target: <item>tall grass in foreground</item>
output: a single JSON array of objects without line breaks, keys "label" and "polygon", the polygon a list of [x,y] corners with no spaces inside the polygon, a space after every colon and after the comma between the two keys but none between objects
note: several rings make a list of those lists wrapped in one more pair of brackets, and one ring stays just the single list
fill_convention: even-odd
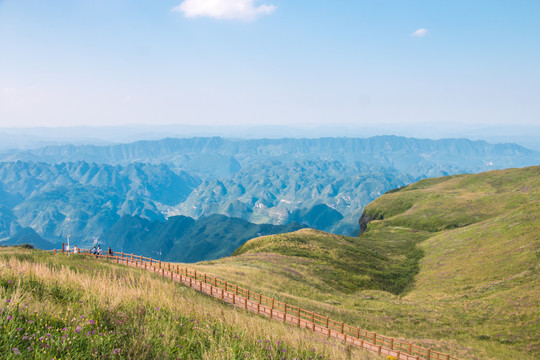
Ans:
[{"label": "tall grass in foreground", "polygon": [[0,250],[0,351],[2,358],[71,359],[125,359],[377,359],[374,355],[354,349],[303,330],[294,328],[232,307],[173,282],[150,273],[79,256],[54,255],[38,251],[8,248]]}]

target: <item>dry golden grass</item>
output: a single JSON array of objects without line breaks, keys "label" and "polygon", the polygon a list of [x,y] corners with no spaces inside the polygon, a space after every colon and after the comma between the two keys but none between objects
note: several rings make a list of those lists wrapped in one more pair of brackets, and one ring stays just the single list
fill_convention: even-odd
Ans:
[{"label": "dry golden grass", "polygon": [[[77,313],[89,314],[97,311],[112,315],[134,313],[142,309],[156,309],[186,316],[219,328],[229,329],[245,342],[256,345],[258,340],[287,344],[298,349],[322,355],[329,359],[376,359],[377,357],[367,352],[348,348],[343,344],[314,334],[309,331],[299,329],[238,309],[185,287],[179,284],[151,273],[114,264],[103,264],[94,259],[68,258],[64,255],[35,256],[33,261],[20,260],[8,254],[25,254],[27,250],[3,249],[0,264],[0,278],[19,278],[20,285],[28,279],[39,282],[46,288],[57,286],[80,293],[80,301],[75,303],[58,301],[50,297],[38,301],[35,295],[23,286],[17,286],[9,295],[12,304],[29,303],[29,311],[33,311],[53,317],[69,317],[69,313],[76,307]],[[214,339],[210,330],[208,336],[210,344],[199,358],[208,359],[235,359],[237,352],[234,348],[240,344],[231,344],[238,339]],[[170,344],[174,343],[179,335],[174,324],[146,325],[146,331],[158,331],[165,348]],[[0,298],[6,299],[6,290],[1,288]],[[157,334],[146,334],[142,337],[151,337]],[[260,358],[255,356],[249,358]]]}]

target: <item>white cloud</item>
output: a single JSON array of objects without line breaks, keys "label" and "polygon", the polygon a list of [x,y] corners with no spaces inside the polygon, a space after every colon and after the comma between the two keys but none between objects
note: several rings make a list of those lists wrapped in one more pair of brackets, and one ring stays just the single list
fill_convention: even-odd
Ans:
[{"label": "white cloud", "polygon": [[132,97],[130,96],[126,96],[123,98],[123,102],[125,103],[130,102],[132,101]]},{"label": "white cloud", "polygon": [[426,28],[420,28],[411,34],[412,37],[425,37],[423,36],[427,35],[428,31]]},{"label": "white cloud", "polygon": [[171,9],[174,11],[182,12],[186,18],[209,17],[220,19],[254,20],[257,16],[271,14],[277,7],[273,5],[267,5],[265,4],[257,6],[254,4],[254,0],[184,0],[181,4]]}]

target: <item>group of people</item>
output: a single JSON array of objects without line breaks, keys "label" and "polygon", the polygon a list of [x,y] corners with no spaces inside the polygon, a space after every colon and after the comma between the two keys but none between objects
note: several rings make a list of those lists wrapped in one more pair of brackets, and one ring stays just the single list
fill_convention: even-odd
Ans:
[{"label": "group of people", "polygon": [[[91,250],[91,254],[96,255],[103,255],[103,251],[100,246],[101,245],[97,245],[97,248],[95,245]],[[111,248],[112,247],[108,247],[107,253],[109,254],[107,255],[113,256],[113,252]]]}]

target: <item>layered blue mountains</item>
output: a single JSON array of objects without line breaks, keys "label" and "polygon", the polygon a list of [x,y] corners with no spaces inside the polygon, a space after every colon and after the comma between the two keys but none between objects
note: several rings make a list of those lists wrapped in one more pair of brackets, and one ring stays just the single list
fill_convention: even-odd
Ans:
[{"label": "layered blue mountains", "polygon": [[33,149],[13,149],[0,152],[0,245],[32,244],[41,248],[53,248],[71,236],[71,243],[83,247],[99,243],[114,250],[148,255],[159,259],[188,262],[213,259],[229,255],[247,240],[259,236],[293,231],[305,227],[346,235],[357,235],[360,229],[358,221],[365,206],[380,195],[424,178],[536,165],[540,165],[540,153],[514,144],[495,144],[464,139],[427,140],[392,136],[364,138],[271,139],[236,140],[216,137],[196,138],[169,138],[161,140],[108,145],[56,145]]}]

